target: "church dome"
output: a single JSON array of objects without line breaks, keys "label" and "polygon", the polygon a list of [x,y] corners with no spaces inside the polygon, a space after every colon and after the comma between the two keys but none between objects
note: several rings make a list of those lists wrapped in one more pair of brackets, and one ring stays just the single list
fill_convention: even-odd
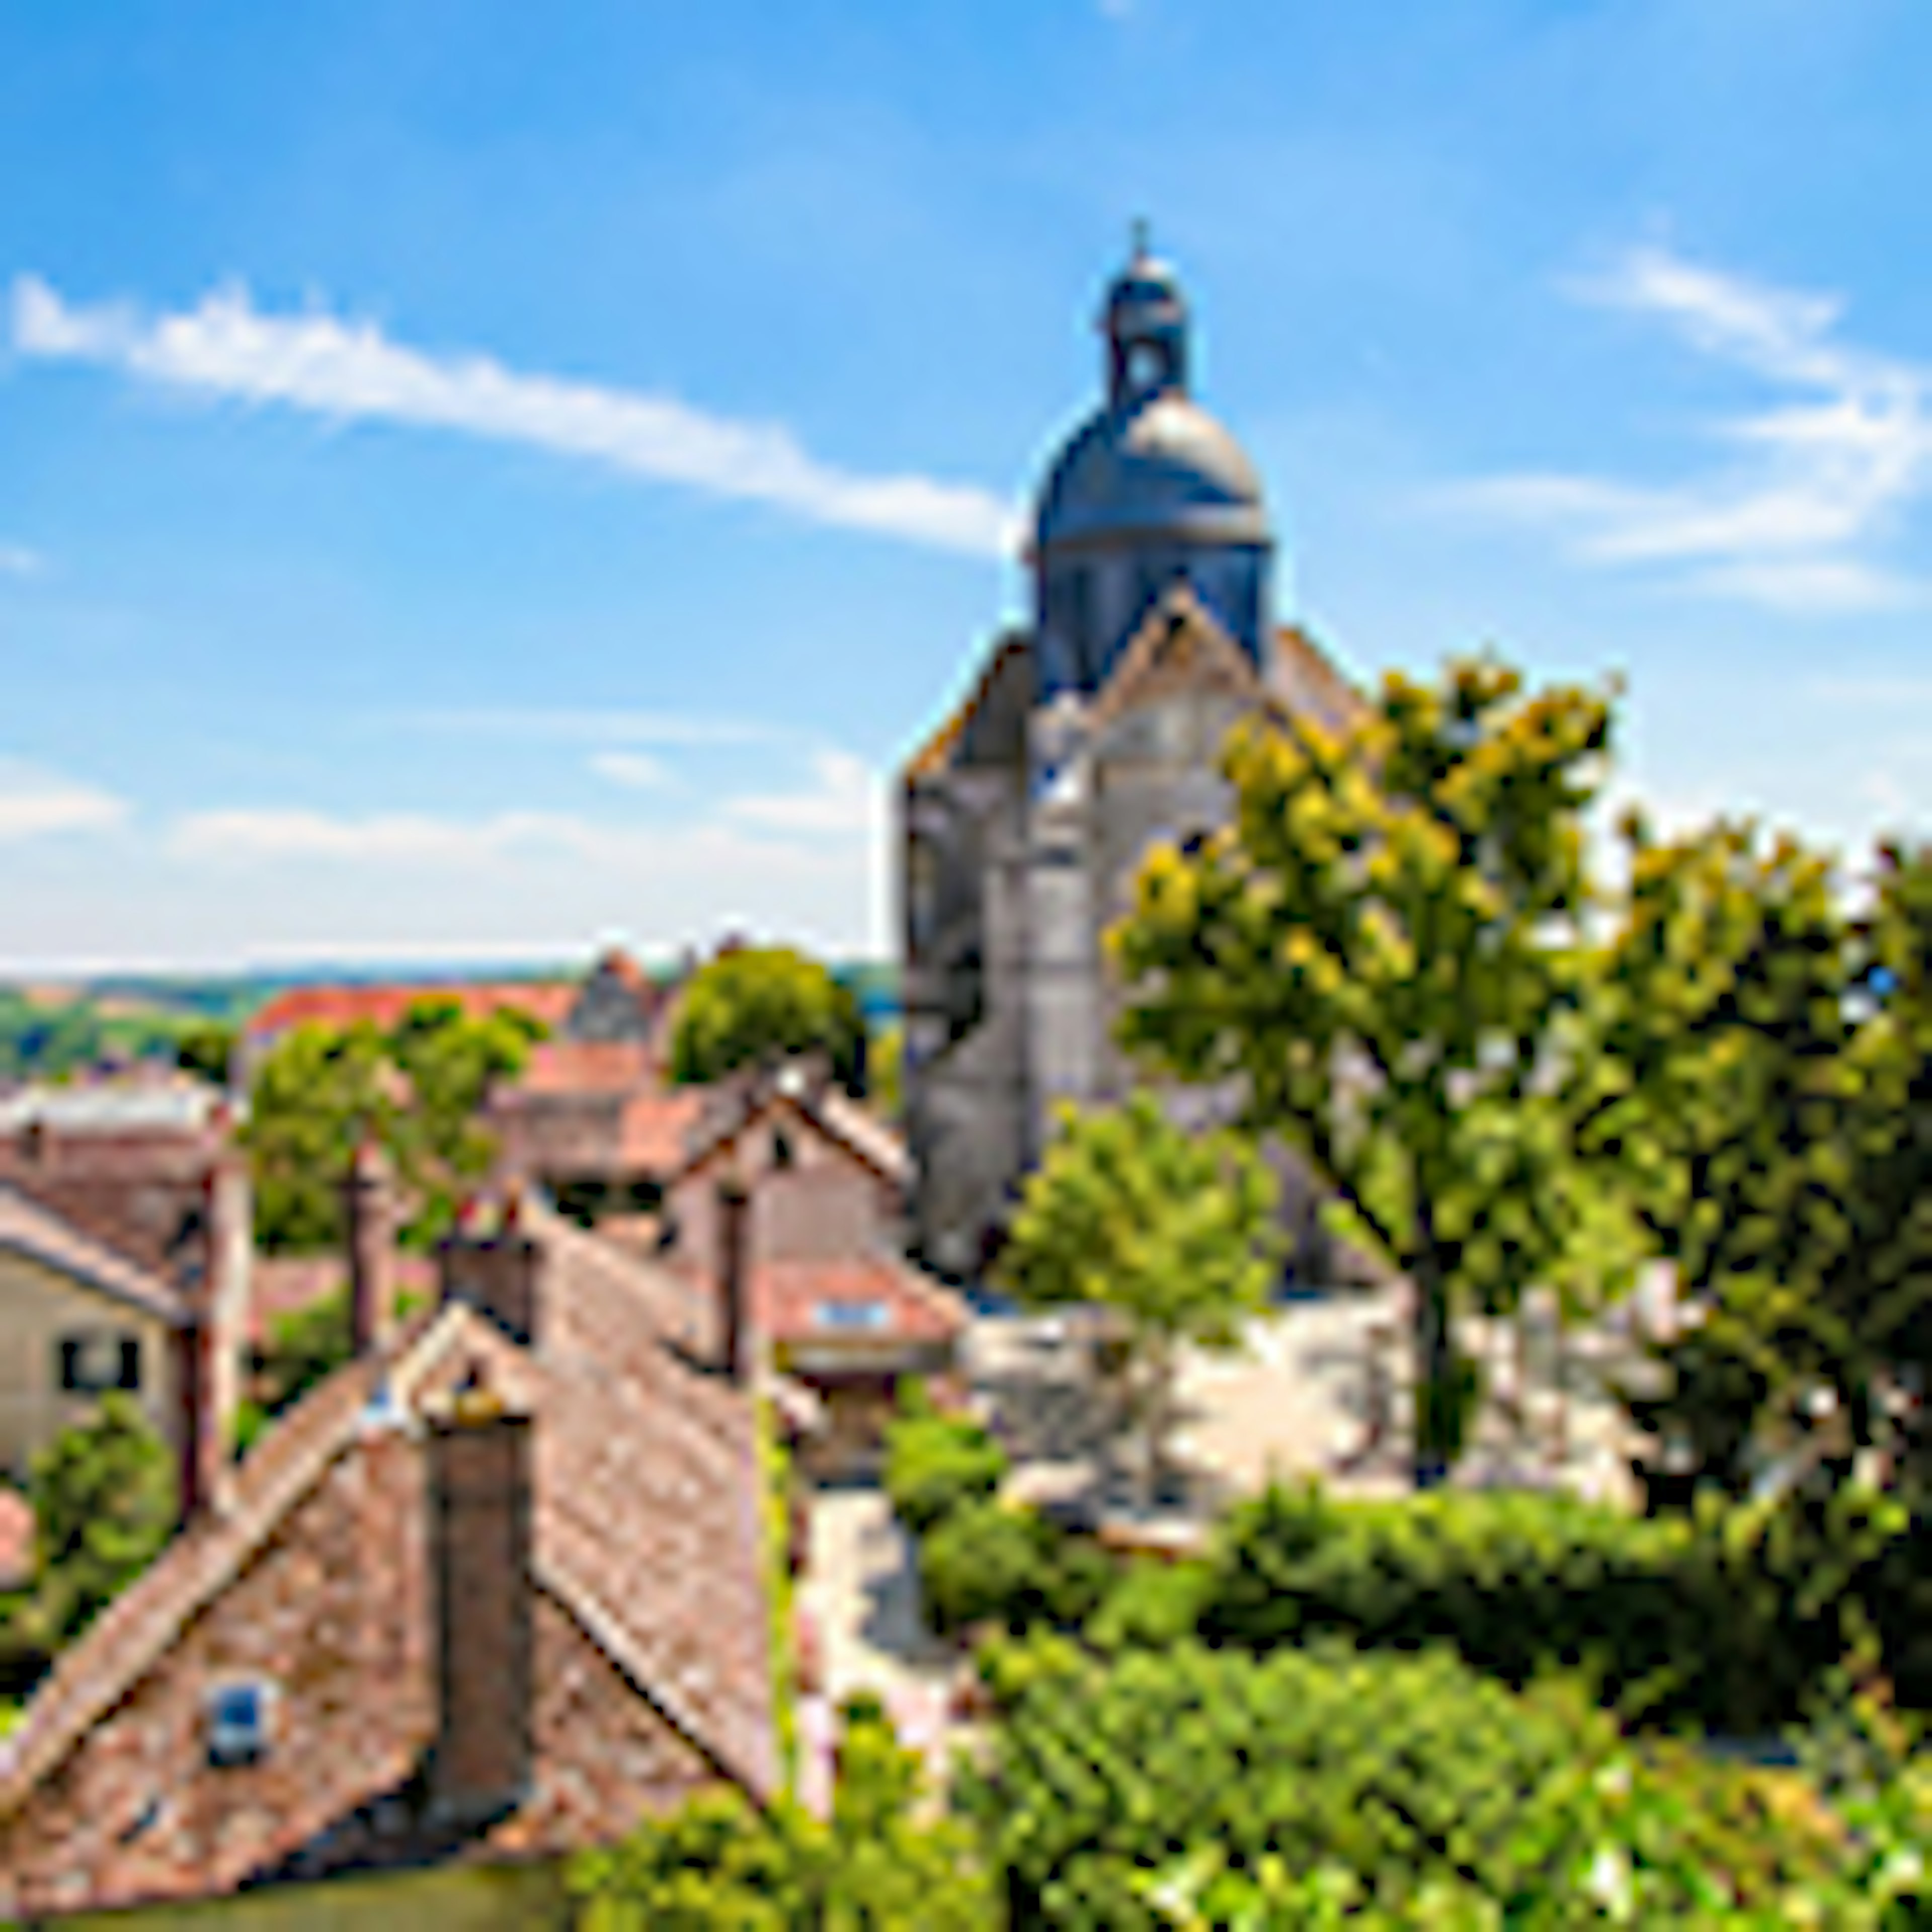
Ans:
[{"label": "church dome", "polygon": [[1035,543],[1040,550],[1074,544],[1172,537],[1241,544],[1265,544],[1270,537],[1258,476],[1236,440],[1214,416],[1184,394],[1170,392],[1142,398],[1124,410],[1104,406],[1076,434],[1051,471],[1040,499]]},{"label": "church dome", "polygon": [[1184,582],[1258,664],[1264,655],[1273,542],[1258,476],[1238,442],[1188,392],[1188,305],[1173,270],[1150,255],[1141,235],[1131,260],[1111,284],[1100,323],[1107,343],[1107,399],[1057,456],[1037,500],[1032,556],[1036,579],[1038,691],[1043,699],[1064,688],[1097,691],[1146,610],[1173,584]]}]

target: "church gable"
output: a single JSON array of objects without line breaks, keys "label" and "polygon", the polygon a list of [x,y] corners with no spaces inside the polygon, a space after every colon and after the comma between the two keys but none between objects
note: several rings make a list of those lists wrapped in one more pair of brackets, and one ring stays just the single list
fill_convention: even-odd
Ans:
[{"label": "church gable", "polygon": [[1265,691],[1250,659],[1184,584],[1172,588],[1150,614],[1091,708],[1090,723],[1096,736],[1107,733],[1133,712],[1186,698],[1216,698],[1243,705],[1259,704]]}]

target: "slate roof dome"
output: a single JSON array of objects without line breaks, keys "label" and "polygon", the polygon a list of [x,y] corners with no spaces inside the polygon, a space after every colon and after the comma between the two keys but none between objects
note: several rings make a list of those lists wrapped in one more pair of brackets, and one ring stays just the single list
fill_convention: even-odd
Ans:
[{"label": "slate roof dome", "polygon": [[1213,416],[1183,394],[1168,393],[1143,398],[1126,410],[1105,407],[1077,433],[1053,466],[1040,496],[1035,541],[1039,549],[1100,541],[1136,541],[1171,536],[1222,542],[1266,544],[1269,530],[1258,476],[1236,440]]},{"label": "slate roof dome", "polygon": [[1188,392],[1189,307],[1174,270],[1150,254],[1142,231],[1128,262],[1110,284],[1100,321],[1106,343],[1106,400],[1064,446],[1051,466],[1037,500],[1031,554],[1036,580],[1036,694],[1042,703],[1064,690],[1097,692],[1144,615],[1175,584],[1183,584],[1258,666],[1266,660],[1274,544],[1257,472],[1234,436]]},{"label": "slate roof dome", "polygon": [[1259,478],[1233,435],[1187,393],[1188,307],[1174,270],[1148,254],[1142,236],[1130,261],[1112,283],[1100,323],[1109,344],[1108,399],[1067,444],[1051,468],[1037,502],[1036,548],[1177,538],[1184,541],[1265,544],[1270,540]]}]

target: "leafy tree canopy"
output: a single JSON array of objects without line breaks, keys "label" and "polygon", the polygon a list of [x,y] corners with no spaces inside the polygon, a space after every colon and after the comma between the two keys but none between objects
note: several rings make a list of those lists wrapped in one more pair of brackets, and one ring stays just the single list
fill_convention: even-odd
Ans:
[{"label": "leafy tree canopy", "polygon": [[850,1088],[862,1084],[865,1029],[856,998],[823,964],[790,947],[746,947],[722,951],[693,974],[680,994],[671,1048],[673,1078],[682,1082],[706,1084],[746,1066],[770,1066],[792,1055],[823,1051],[830,1055],[835,1076]]},{"label": "leafy tree canopy", "polygon": [[365,1022],[346,1029],[302,1026],[278,1041],[255,1073],[244,1138],[253,1162],[257,1244],[270,1252],[301,1252],[340,1248],[344,1236],[344,1186],[356,1148],[370,1134],[383,1144],[414,1210],[404,1238],[426,1246],[448,1231],[461,1195],[488,1172],[494,1148],[477,1116],[492,1083],[520,1072],[541,1026],[514,1010],[472,1018],[454,1000],[424,1000],[388,1035]]},{"label": "leafy tree canopy", "polygon": [[1276,1276],[1282,1242],[1274,1215],[1276,1188],[1272,1172],[1250,1148],[1233,1134],[1191,1134],[1170,1121],[1153,1095],[1142,1092],[1117,1109],[1063,1112],[1058,1136],[1027,1184],[998,1265],[1000,1281],[1028,1304],[1101,1304],[1122,1318],[1136,1366],[1154,1460],[1159,1460],[1180,1345],[1227,1348],[1238,1343],[1242,1318],[1264,1309]]}]

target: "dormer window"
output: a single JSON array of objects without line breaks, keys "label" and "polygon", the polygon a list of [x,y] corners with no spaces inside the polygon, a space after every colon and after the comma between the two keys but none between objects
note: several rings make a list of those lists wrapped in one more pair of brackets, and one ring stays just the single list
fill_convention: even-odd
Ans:
[{"label": "dormer window", "polygon": [[273,1703],[273,1687],[260,1679],[235,1679],[218,1686],[209,1694],[205,1711],[206,1750],[208,1765],[217,1768],[236,1768],[258,1763],[266,1756],[270,1746]]},{"label": "dormer window", "polygon": [[839,1300],[820,1302],[815,1312],[820,1327],[846,1332],[874,1331],[886,1327],[889,1313],[884,1302],[875,1300]]}]

